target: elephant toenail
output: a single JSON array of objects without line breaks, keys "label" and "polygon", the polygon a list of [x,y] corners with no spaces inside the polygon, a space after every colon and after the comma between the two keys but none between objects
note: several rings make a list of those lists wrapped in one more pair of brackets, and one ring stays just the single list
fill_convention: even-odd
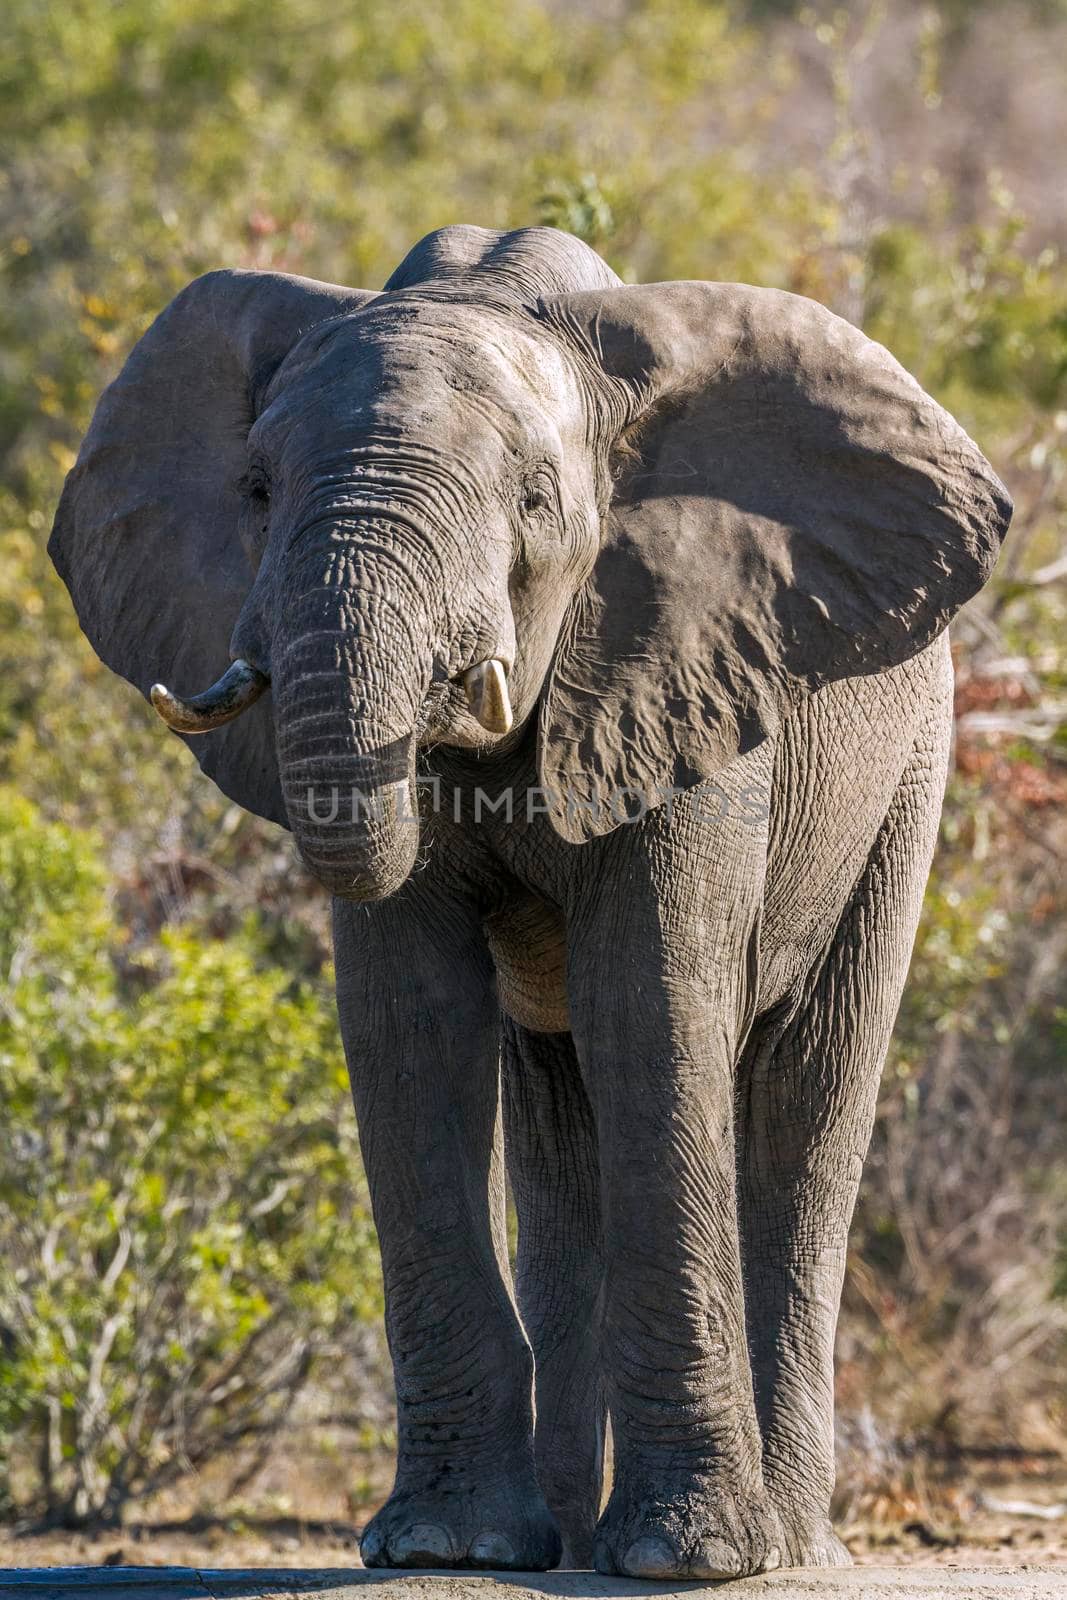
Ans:
[{"label": "elephant toenail", "polygon": [[762,1565],[761,1571],[766,1572],[777,1570],[781,1565],[781,1553],[778,1546],[772,1546],[768,1551]]},{"label": "elephant toenail", "polygon": [[446,1529],[436,1524],[416,1523],[391,1541],[391,1554],[396,1565],[429,1565],[453,1561],[455,1553],[452,1541]]},{"label": "elephant toenail", "polygon": [[372,1523],[365,1529],[360,1541],[360,1556],[364,1567],[372,1567],[386,1564],[382,1559],[385,1543],[385,1537],[379,1526]]},{"label": "elephant toenail", "polygon": [[608,1542],[602,1538],[598,1538],[594,1541],[593,1558],[593,1568],[598,1574],[614,1576],[619,1574],[619,1569],[614,1559]]},{"label": "elephant toenail", "polygon": [[631,1544],[621,1564],[622,1572],[627,1576],[652,1579],[669,1578],[682,1575],[679,1557],[670,1544],[664,1539],[645,1535]]},{"label": "elephant toenail", "polygon": [[516,1554],[509,1540],[501,1534],[494,1532],[484,1532],[473,1540],[469,1549],[469,1559],[472,1564],[485,1568],[514,1568],[516,1564]]},{"label": "elephant toenail", "polygon": [[737,1577],[744,1574],[745,1568],[739,1553],[730,1545],[724,1541],[712,1538],[703,1541],[695,1550],[687,1568],[689,1576],[707,1580],[719,1580]]}]

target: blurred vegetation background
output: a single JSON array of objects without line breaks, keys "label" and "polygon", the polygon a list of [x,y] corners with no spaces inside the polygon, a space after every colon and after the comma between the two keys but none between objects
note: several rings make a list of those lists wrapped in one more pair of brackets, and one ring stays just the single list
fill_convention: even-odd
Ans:
[{"label": "blurred vegetation background", "polygon": [[286,836],[230,807],[136,696],[93,658],[44,553],[54,503],[98,394],[147,323],[191,276],[221,264],[274,268],[375,288],[422,232],[453,220],[503,227],[546,221],[586,237],[627,279],[734,278],[812,294],[886,343],[977,438],[1014,491],[1017,523],[996,581],[956,625],[957,755],[926,912],[891,1058],[853,1240],[840,1341],[841,1513],[920,1504],[929,1473],[1000,1451],[1059,1452],[1067,1432],[1067,872],[1067,280],[1063,169],[1067,117],[1067,5],[868,0],[848,9],[713,0],[146,0],[7,0],[0,100],[0,1033],[0,1516],[24,1526],[112,1523],[181,1490],[184,1508],[292,1503],[295,1453],[328,1464],[310,1498],[356,1520],[387,1474],[389,1405],[374,1241],[333,1015],[324,900],[296,865]]}]

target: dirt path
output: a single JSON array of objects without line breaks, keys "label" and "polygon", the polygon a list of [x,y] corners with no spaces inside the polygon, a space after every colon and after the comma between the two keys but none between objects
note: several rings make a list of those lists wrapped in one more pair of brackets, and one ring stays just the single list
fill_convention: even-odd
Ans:
[{"label": "dirt path", "polygon": [[231,1569],[79,1569],[0,1572],[0,1595],[6,1600],[188,1600],[326,1600],[508,1600],[627,1600],[634,1596],[696,1596],[714,1600],[733,1595],[753,1600],[833,1600],[839,1596],[870,1600],[1062,1600],[1065,1586],[1062,1573],[1032,1568],[998,1572],[988,1569],[937,1570],[865,1568],[819,1573],[786,1572],[713,1586],[658,1584],[606,1578],[587,1573],[535,1574],[430,1574],[294,1569],[242,1572]]},{"label": "dirt path", "polygon": [[[54,1532],[22,1538],[0,1527],[0,1568],[133,1565],[138,1567],[359,1569],[358,1533],[384,1493],[389,1474],[375,1474],[379,1488],[347,1514],[337,1490],[337,1467],[291,1461],[273,1468],[266,1495],[243,1512],[196,1517],[187,1498],[158,1506],[154,1523],[97,1534]],[[1034,1461],[1027,1470],[988,1469],[954,1485],[951,1492],[932,1492],[911,1503],[886,1494],[863,1516],[838,1525],[858,1567],[899,1568],[947,1571],[965,1568],[1046,1568],[1062,1573],[1062,1595],[1067,1600],[1067,1515],[1046,1516],[1039,1513],[1067,1508],[1067,1463]],[[221,1493],[213,1502],[206,1479],[200,1484],[199,1507],[221,1504]],[[321,1521],[298,1514],[313,1505]],[[278,1510],[291,1493],[296,1509]]]},{"label": "dirt path", "polygon": [[[147,1532],[129,1529],[92,1538],[76,1534],[16,1538],[7,1533],[0,1537],[1,1567],[96,1566],[113,1565],[254,1568],[358,1568],[358,1530],[341,1525],[331,1530],[288,1519],[254,1527],[235,1519],[209,1527]],[[1067,1519],[1055,1521],[978,1512],[965,1528],[941,1528],[921,1522],[895,1526],[844,1530],[858,1567],[946,1570],[979,1567],[1002,1569],[1040,1566],[1062,1572],[1062,1596],[1067,1600]]]}]

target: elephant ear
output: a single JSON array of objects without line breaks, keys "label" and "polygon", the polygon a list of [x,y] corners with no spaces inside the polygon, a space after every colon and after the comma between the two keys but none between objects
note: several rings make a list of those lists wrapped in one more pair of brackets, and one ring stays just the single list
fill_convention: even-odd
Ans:
[{"label": "elephant ear", "polygon": [[[261,394],[292,347],[314,325],[359,309],[372,294],[277,273],[224,270],[197,279],[179,294],[145,333],[100,401],[60,501],[49,546],[52,561],[69,589],[83,629],[105,663],[145,693],[160,678],[180,692],[191,692],[219,675],[228,663],[230,637],[253,576],[239,536],[240,479],[246,468],[246,440]],[[269,694],[238,719],[215,731],[188,739],[203,769],[227,795],[261,816],[288,826],[278,778]]]},{"label": "elephant ear", "polygon": [[797,696],[837,679],[880,672],[922,651],[989,577],[1011,517],[1009,496],[973,442],[884,349],[815,302],[782,292],[735,285],[683,282],[560,296],[542,302],[539,314],[578,347],[586,371],[602,376],[606,412],[622,420],[613,493],[595,566],[566,621],[541,707],[540,780],[554,800],[553,823],[564,837],[578,841],[609,830],[646,803],[712,776],[775,729]]}]

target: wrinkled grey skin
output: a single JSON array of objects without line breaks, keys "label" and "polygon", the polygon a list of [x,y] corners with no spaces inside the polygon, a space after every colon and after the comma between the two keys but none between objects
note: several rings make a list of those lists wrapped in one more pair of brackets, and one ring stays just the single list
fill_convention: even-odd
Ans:
[{"label": "wrinkled grey skin", "polygon": [[[271,677],[271,692],[237,721],[190,743],[226,794],[292,828],[303,860],[333,893],[339,1008],[381,1245],[400,1418],[396,1487],[362,1539],[367,1564],[547,1568],[562,1559],[632,1576],[714,1578],[784,1563],[845,1562],[827,1516],[833,1476],[832,1347],[849,1222],[936,831],[947,758],[951,679],[944,625],[988,577],[1011,512],[1004,490],[968,438],[880,348],[809,300],[735,285],[624,286],[584,244],[552,231],[450,228],[421,241],[379,296],[270,274],[218,272],[191,284],[148,332],[101,404],[60,506],[51,548],[95,648],[143,691],[157,678],[192,694],[240,655]],[[506,664],[517,726],[505,737],[486,734],[466,709],[461,674],[494,655]],[[513,1300],[505,1253],[499,1121],[520,1224]],[[386,797],[376,816],[324,818],[321,796],[353,786]],[[661,799],[634,823],[578,803],[625,787]],[[402,820],[416,773],[440,778],[445,802],[418,827]],[[615,1438],[614,1489],[598,1519],[605,1415]],[[496,800],[511,785],[516,815],[474,813],[477,788]],[[539,784],[551,796],[525,817],[525,791]]]}]

